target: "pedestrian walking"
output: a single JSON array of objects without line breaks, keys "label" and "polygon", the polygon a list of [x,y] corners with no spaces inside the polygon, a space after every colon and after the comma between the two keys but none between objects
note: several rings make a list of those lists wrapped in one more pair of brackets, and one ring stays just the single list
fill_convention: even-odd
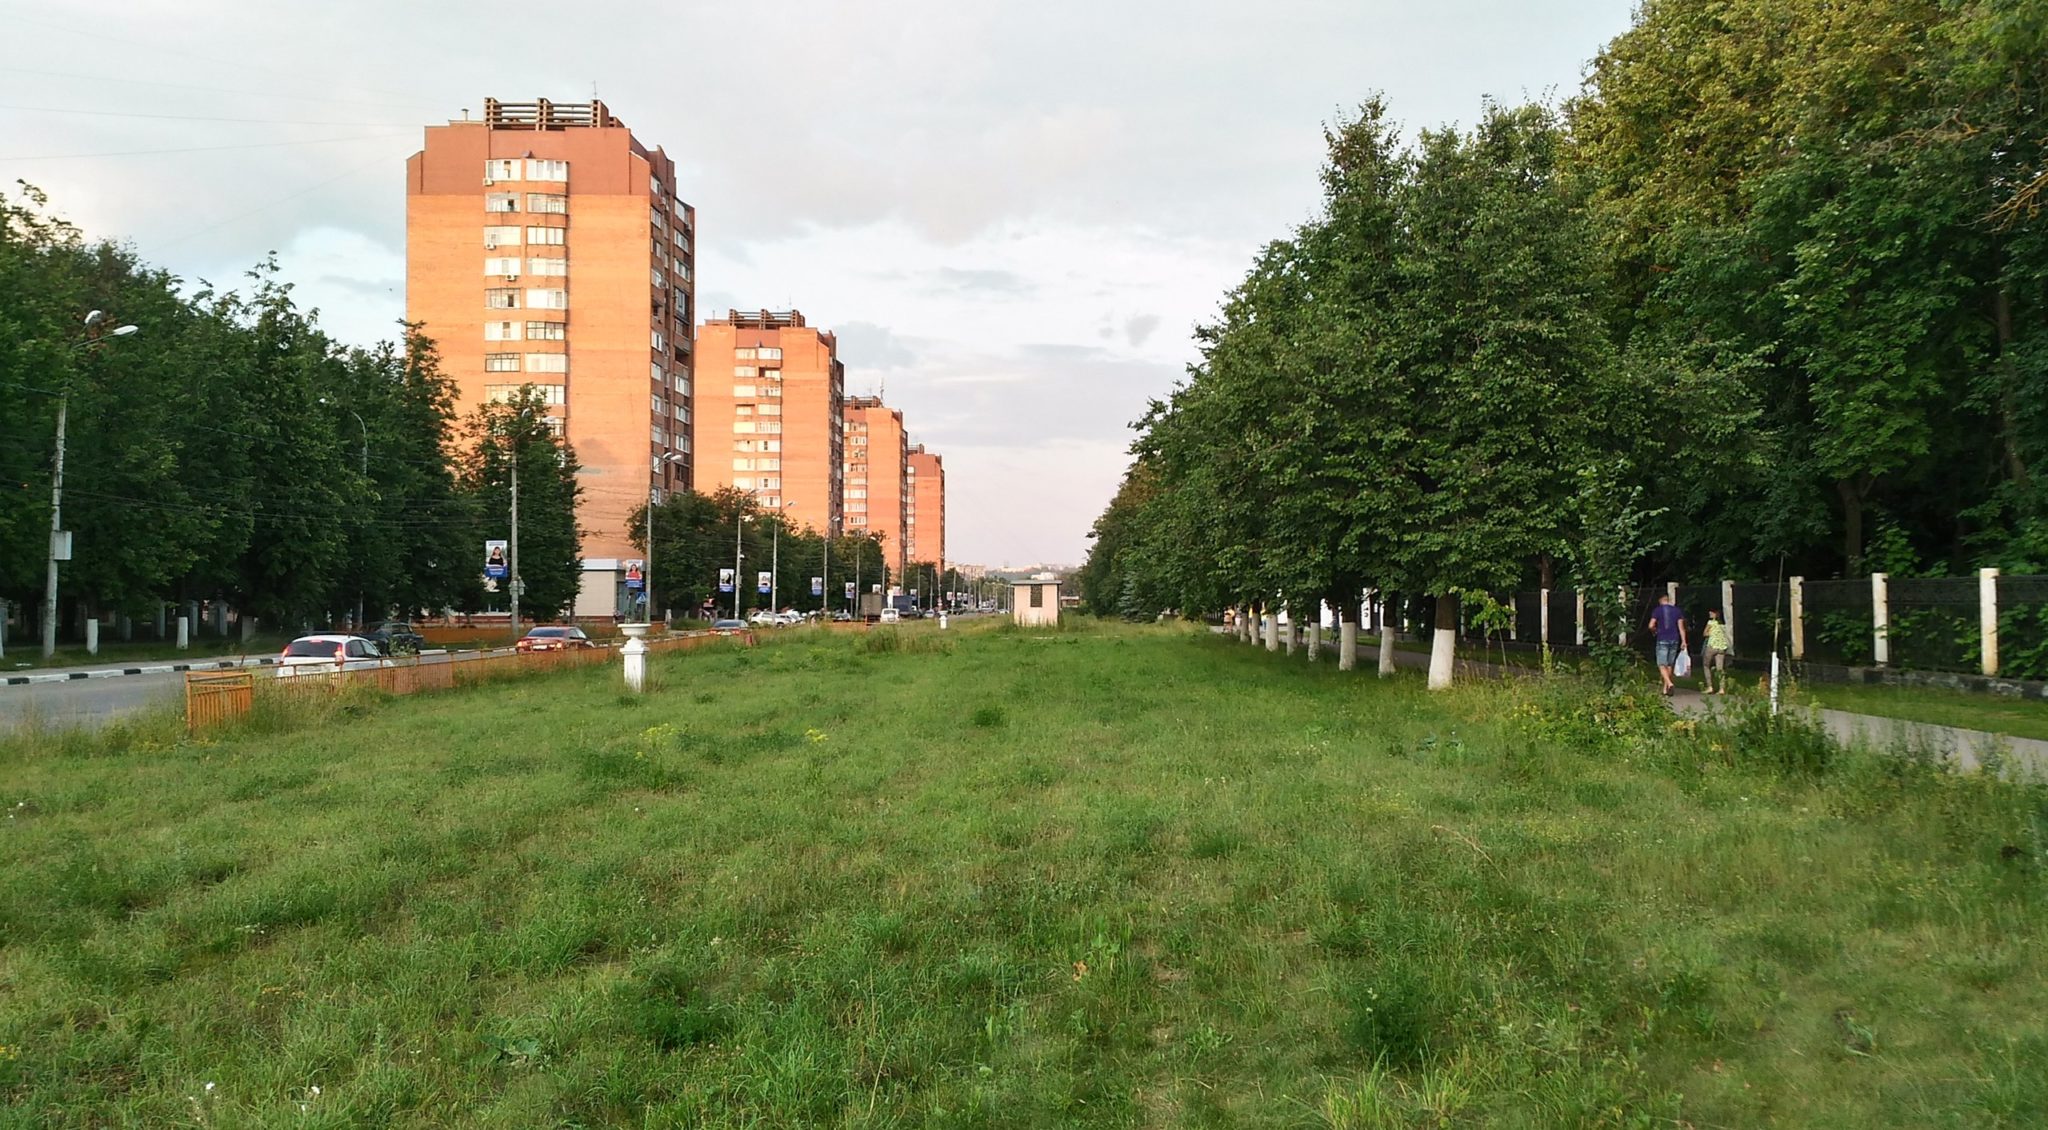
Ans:
[{"label": "pedestrian walking", "polygon": [[1674,691],[1674,668],[1680,653],[1689,650],[1684,614],[1668,592],[1659,598],[1659,603],[1653,610],[1647,625],[1655,637],[1655,659],[1662,681],[1662,693],[1669,697]]},{"label": "pedestrian walking", "polygon": [[[1706,636],[1701,666],[1705,694],[1727,694],[1729,682],[1728,664],[1732,654],[1732,635],[1728,626],[1722,619],[1719,609],[1709,609]],[[1717,691],[1717,670],[1719,674]]]}]

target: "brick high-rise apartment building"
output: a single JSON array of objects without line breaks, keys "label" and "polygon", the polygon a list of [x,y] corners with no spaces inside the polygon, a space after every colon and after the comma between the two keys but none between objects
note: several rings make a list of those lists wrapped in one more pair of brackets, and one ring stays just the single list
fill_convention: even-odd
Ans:
[{"label": "brick high-rise apartment building", "polygon": [[426,128],[424,147],[407,162],[407,317],[424,325],[459,393],[461,411],[511,397],[524,384],[538,387],[581,463],[584,584],[575,609],[579,615],[611,615],[625,597],[623,562],[641,556],[627,538],[627,516],[656,493],[690,487],[694,210],[677,196],[674,162],[660,149],[646,146],[602,103],[505,103],[486,98],[483,116]]},{"label": "brick high-rise apartment building", "polygon": [[729,485],[752,493],[767,510],[781,509],[793,524],[835,534],[842,531],[843,415],[844,365],[837,359],[835,335],[807,326],[801,312],[793,311],[729,311],[725,318],[708,320],[698,331],[695,401],[697,452],[697,489],[707,493]]},{"label": "brick high-rise apartment building", "polygon": [[846,532],[850,534],[876,534],[882,537],[883,559],[897,581],[903,580],[908,561],[906,543],[908,492],[907,436],[901,412],[887,407],[878,397],[850,397],[845,400],[845,488]]},{"label": "brick high-rise apartment building", "polygon": [[942,579],[945,566],[945,475],[942,457],[919,444],[908,447],[906,469],[909,485],[906,525],[906,552],[912,562],[927,562],[936,566]]}]

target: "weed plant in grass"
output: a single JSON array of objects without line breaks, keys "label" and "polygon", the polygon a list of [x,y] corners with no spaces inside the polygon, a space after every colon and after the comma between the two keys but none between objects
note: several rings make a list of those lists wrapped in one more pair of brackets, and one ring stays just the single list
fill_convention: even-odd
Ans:
[{"label": "weed plant in grass", "polygon": [[1602,696],[1566,680],[1483,685],[1444,696],[1171,628],[1114,626],[1049,633],[992,629],[899,637],[791,633],[762,648],[656,656],[654,693],[623,695],[614,669],[578,670],[445,695],[334,704],[326,717],[276,718],[206,742],[124,730],[93,741],[0,743],[0,1125],[1346,1126],[2033,1126],[2048,1120],[2048,985],[2040,965],[2048,802],[2038,784],[1944,774],[1930,759],[1848,751],[1749,707],[1723,728],[1671,717],[1649,696]]}]

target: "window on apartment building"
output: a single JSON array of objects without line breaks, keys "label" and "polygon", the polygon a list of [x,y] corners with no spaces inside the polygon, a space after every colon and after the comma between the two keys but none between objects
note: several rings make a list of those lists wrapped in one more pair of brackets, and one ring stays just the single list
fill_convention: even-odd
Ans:
[{"label": "window on apartment building", "polygon": [[742,347],[735,349],[734,354],[735,360],[754,360],[757,356],[757,349],[753,347]]},{"label": "window on apartment building", "polygon": [[691,423],[691,413],[690,409],[687,405],[679,404],[673,404],[672,409],[674,417],[685,424]]},{"label": "window on apartment building", "polygon": [[750,477],[734,477],[733,484],[736,489],[747,490],[752,490],[755,485],[755,480]]},{"label": "window on apartment building", "polygon": [[692,383],[687,373],[677,373],[674,377],[672,382],[674,390],[685,397],[692,396]]},{"label": "window on apartment building", "polygon": [[780,452],[780,440],[763,440],[761,443],[761,450],[768,452]]},{"label": "window on apartment building", "polygon": [[522,229],[516,225],[493,225],[483,228],[483,236],[486,249],[491,249],[502,246],[517,246],[520,242]]},{"label": "window on apartment building", "polygon": [[557,341],[566,339],[566,324],[561,322],[539,321],[527,321],[525,325],[526,337],[531,340],[552,340]]},{"label": "window on apartment building", "polygon": [[561,160],[535,159],[526,159],[526,179],[538,181],[566,181],[568,177],[568,162]]},{"label": "window on apartment building", "polygon": [[485,355],[484,362],[485,372],[516,372],[520,370],[520,355],[515,353],[494,353]]},{"label": "window on apartment building", "polygon": [[564,418],[552,415],[544,417],[542,422],[552,435],[559,437],[563,435],[566,422]]},{"label": "window on apartment building", "polygon": [[528,274],[545,277],[557,277],[566,276],[568,272],[568,263],[565,257],[531,257],[526,260]]},{"label": "window on apartment building", "polygon": [[526,207],[529,212],[539,214],[567,214],[568,196],[561,194],[527,193],[526,198]]},{"label": "window on apartment building", "polygon": [[749,417],[755,414],[753,405],[740,404],[735,406],[735,415],[741,417]]},{"label": "window on apartment building", "polygon": [[514,288],[491,288],[486,291],[486,307],[493,309],[516,309],[521,307],[521,292]]},{"label": "window on apartment building", "polygon": [[528,307],[539,309],[566,309],[567,305],[566,289],[558,288],[531,288],[525,291],[525,299]]},{"label": "window on apartment building", "polygon": [[521,260],[517,257],[488,257],[484,260],[483,273],[487,275],[518,275],[521,270]]},{"label": "window on apartment building", "polygon": [[666,386],[666,374],[662,366],[659,362],[653,362],[650,366],[650,376],[655,383]]},{"label": "window on apartment building", "polygon": [[736,365],[734,368],[734,376],[737,378],[756,378],[759,374],[759,370],[757,366],[747,365]]},{"label": "window on apartment building", "polygon": [[767,397],[780,397],[782,394],[782,389],[779,383],[773,384],[765,384],[760,386],[762,396]]},{"label": "window on apartment building", "polygon": [[526,353],[524,357],[524,368],[526,372],[543,373],[567,373],[567,356],[563,353]]},{"label": "window on apartment building", "polygon": [[654,487],[652,490],[652,502],[658,506],[662,501],[664,493],[660,487]]},{"label": "window on apartment building", "polygon": [[780,470],[780,462],[779,458],[765,458],[757,461],[759,470]]},{"label": "window on apartment building", "polygon": [[651,411],[657,416],[662,416],[666,414],[666,404],[662,397],[657,395],[650,397],[651,405]]},{"label": "window on apartment building", "polygon": [[764,361],[769,360],[774,360],[778,361],[782,359],[782,352],[779,347],[763,347],[758,350],[759,359]]},{"label": "window on apartment building", "polygon": [[651,438],[653,443],[665,445],[668,441],[667,434],[662,427],[658,426],[651,427]]},{"label": "window on apartment building", "polygon": [[659,228],[666,229],[665,220],[660,210],[657,208],[650,208],[650,222],[654,227]]},{"label": "window on apartment building", "polygon": [[752,471],[756,469],[754,459],[737,457],[732,460],[732,469],[736,471]]},{"label": "window on apartment building", "polygon": [[845,492],[845,497],[849,499],[865,499],[867,495],[865,490],[849,490]]},{"label": "window on apartment building", "polygon": [[753,421],[737,421],[733,424],[732,431],[736,434],[755,434],[757,426]]},{"label": "window on apartment building", "polygon": [[493,384],[486,386],[486,400],[492,403],[510,403],[521,399],[526,390],[530,390],[544,404],[554,406],[564,405],[566,401],[566,387],[558,384]]},{"label": "window on apartment building", "polygon": [[514,213],[519,211],[517,193],[488,193],[485,198],[485,212],[490,213]]},{"label": "window on apartment building", "polygon": [[758,395],[758,391],[755,385],[734,385],[732,396],[737,397],[754,397]]},{"label": "window on apartment building", "polygon": [[761,421],[758,429],[761,434],[780,434],[782,431],[782,424],[778,421]]},{"label": "window on apartment building", "polygon": [[484,340],[489,341],[513,341],[521,339],[521,324],[511,321],[495,321],[484,323]]},{"label": "window on apartment building", "polygon": [[658,267],[650,272],[650,284],[658,289],[666,288],[667,284],[667,278]]},{"label": "window on apartment building", "polygon": [[782,412],[781,406],[777,404],[764,404],[757,405],[757,412],[763,416],[779,416]]},{"label": "window on apartment building", "polygon": [[666,339],[660,330],[655,330],[651,332],[651,345],[654,350],[658,351],[665,350],[666,346]]},{"label": "window on apartment building", "polygon": [[733,451],[744,453],[749,453],[755,451],[757,441],[749,440],[734,440]]},{"label": "window on apartment building", "polygon": [[[779,478],[764,478],[759,482],[762,490],[779,490],[780,486]],[[764,499],[764,504],[769,507],[776,507],[780,505],[782,500],[774,495]]]},{"label": "window on apartment building", "polygon": [[520,178],[519,160],[492,159],[485,162],[484,177],[490,180],[515,180]]},{"label": "window on apartment building", "polygon": [[559,227],[530,226],[525,229],[525,242],[530,245],[560,246],[565,244],[566,229]]}]

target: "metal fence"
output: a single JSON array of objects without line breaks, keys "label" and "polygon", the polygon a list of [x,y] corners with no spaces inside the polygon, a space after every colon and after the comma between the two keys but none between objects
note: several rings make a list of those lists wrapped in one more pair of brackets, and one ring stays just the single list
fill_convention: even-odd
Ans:
[{"label": "metal fence", "polygon": [[[1899,578],[1880,574],[1850,579],[1693,583],[1631,589],[1624,594],[1628,618],[1626,642],[1648,655],[1652,641],[1646,627],[1655,606],[1668,592],[1684,613],[1694,649],[1704,637],[1708,609],[1718,609],[1730,627],[1737,660],[1760,660],[1775,652],[1797,661],[1855,667],[1870,666],[2048,680],[2048,576],[2005,576],[1987,569],[1975,577]],[[1465,600],[1459,634],[1473,642],[1506,640],[1566,648],[1584,644],[1588,630],[1578,592],[1568,589],[1512,592],[1491,598],[1505,612],[1506,628],[1487,623],[1484,599]],[[1427,632],[1434,602],[1424,600],[1394,614],[1394,623]]]}]

